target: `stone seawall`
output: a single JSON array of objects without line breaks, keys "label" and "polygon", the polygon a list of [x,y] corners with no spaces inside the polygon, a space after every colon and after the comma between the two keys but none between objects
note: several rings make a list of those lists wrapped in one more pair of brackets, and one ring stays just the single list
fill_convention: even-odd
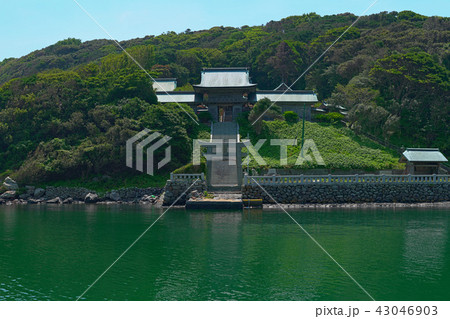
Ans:
[{"label": "stone seawall", "polygon": [[163,206],[171,206],[181,195],[181,198],[173,205],[185,205],[187,200],[190,196],[191,192],[196,191],[201,194],[207,190],[207,186],[205,181],[201,180],[196,181],[194,185],[190,188],[188,188],[192,185],[193,181],[174,181],[168,180],[165,187],[165,191],[164,195]]},{"label": "stone seawall", "polygon": [[[351,203],[368,203],[372,202],[385,203],[410,203],[433,202],[441,202],[450,201],[450,183],[440,183],[434,184],[430,183],[392,184],[386,184],[357,183],[353,184],[334,184],[330,185],[324,184],[308,185],[268,185],[263,187],[279,204],[318,204]],[[267,204],[275,202],[257,185],[246,185],[242,187],[242,199],[263,199],[263,203]]]}]

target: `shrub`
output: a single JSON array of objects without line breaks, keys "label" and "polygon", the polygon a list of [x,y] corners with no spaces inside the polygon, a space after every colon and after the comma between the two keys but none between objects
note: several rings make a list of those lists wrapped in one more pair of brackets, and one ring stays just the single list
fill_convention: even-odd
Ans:
[{"label": "shrub", "polygon": [[315,119],[319,122],[323,122],[335,124],[339,122],[345,118],[345,116],[339,113],[335,112],[329,112],[331,113],[324,114],[320,114],[315,116]]},{"label": "shrub", "polygon": [[198,166],[194,166],[193,163],[189,163],[173,171],[174,174],[197,174],[204,173],[206,174],[207,167],[206,166],[206,160],[203,156],[201,159],[200,165]]},{"label": "shrub", "polygon": [[290,123],[294,123],[298,122],[299,118],[298,114],[292,111],[287,111],[284,113],[284,117],[286,121],[286,122]]},{"label": "shrub", "polygon": [[206,111],[202,111],[197,113],[199,114],[197,115],[200,122],[205,123],[212,121],[212,117],[210,113],[211,112]]}]

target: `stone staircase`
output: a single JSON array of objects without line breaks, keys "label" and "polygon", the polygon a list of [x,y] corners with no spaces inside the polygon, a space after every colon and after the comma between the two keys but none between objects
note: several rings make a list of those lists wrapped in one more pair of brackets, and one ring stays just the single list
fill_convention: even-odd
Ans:
[{"label": "stone staircase", "polygon": [[239,191],[240,189],[238,179],[238,168],[236,164],[230,164],[229,159],[229,140],[238,141],[238,127],[237,123],[231,122],[221,122],[213,124],[213,130],[212,139],[220,139],[224,141],[223,151],[224,153],[223,159],[219,161],[213,161],[209,162],[210,168],[209,172],[210,176],[210,183],[209,188],[213,193],[222,192]]}]

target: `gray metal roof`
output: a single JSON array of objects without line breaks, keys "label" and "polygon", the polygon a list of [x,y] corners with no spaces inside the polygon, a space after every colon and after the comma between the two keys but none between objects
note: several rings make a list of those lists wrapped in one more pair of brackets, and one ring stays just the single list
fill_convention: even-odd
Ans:
[{"label": "gray metal roof", "polygon": [[183,92],[179,91],[181,92],[168,92],[169,94],[164,93],[166,92],[157,92],[156,95],[159,103],[191,103],[200,102],[196,100],[196,96],[194,92]]},{"label": "gray metal roof", "polygon": [[407,148],[403,155],[402,159],[406,159],[407,161],[414,162],[446,162],[448,161],[442,153],[436,148]]},{"label": "gray metal roof", "polygon": [[210,69],[203,69],[201,76],[201,84],[193,86],[196,87],[200,87],[204,88],[211,87],[211,88],[250,87],[256,86],[256,84],[250,83],[249,69],[245,68],[212,68]]},{"label": "gray metal roof", "polygon": [[314,103],[318,102],[317,95],[312,91],[289,91],[284,93],[275,91],[256,91],[256,100],[258,101],[262,99],[267,98],[273,102],[288,103]]},{"label": "gray metal roof", "polygon": [[153,89],[157,92],[161,92],[159,91],[166,92],[173,91],[176,89],[177,85],[177,79],[173,78],[157,78],[153,83]]}]

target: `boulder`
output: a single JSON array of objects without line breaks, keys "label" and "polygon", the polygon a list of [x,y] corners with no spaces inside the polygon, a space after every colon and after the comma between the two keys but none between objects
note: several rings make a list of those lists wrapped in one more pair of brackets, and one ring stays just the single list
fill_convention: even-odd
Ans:
[{"label": "boulder", "polygon": [[17,192],[14,190],[9,190],[11,191],[7,191],[0,196],[0,199],[10,200],[14,200],[17,196]]},{"label": "boulder", "polygon": [[73,203],[73,199],[70,197],[66,199],[63,201],[63,204],[72,204]]},{"label": "boulder", "polygon": [[114,201],[118,201],[122,198],[121,197],[117,191],[112,191],[109,195],[108,197],[110,197],[108,198]]},{"label": "boulder", "polygon": [[35,191],[35,187],[33,186],[25,186],[26,190],[26,193],[31,196],[33,196]]},{"label": "boulder", "polygon": [[40,202],[38,200],[32,199],[28,199],[27,203],[33,205],[39,204]]},{"label": "boulder", "polygon": [[202,197],[198,191],[199,190],[194,190],[190,192],[189,197],[190,198],[195,199],[200,198]]},{"label": "boulder", "polygon": [[28,199],[31,197],[29,194],[24,193],[24,194],[19,195],[19,199],[27,200]]},{"label": "boulder", "polygon": [[62,204],[62,201],[60,197],[56,197],[56,198],[49,200],[45,203],[49,204]]},{"label": "boulder", "polygon": [[90,204],[97,203],[99,200],[99,198],[97,194],[93,193],[88,193],[85,198],[85,203]]},{"label": "boulder", "polygon": [[19,188],[18,184],[14,180],[9,177],[8,177],[4,180],[3,185],[4,187],[8,189],[6,190],[13,191],[18,190]]},{"label": "boulder", "polygon": [[38,189],[35,189],[34,193],[34,197],[36,198],[40,198],[40,197],[44,196],[45,192],[45,190],[41,188],[36,188]]}]

